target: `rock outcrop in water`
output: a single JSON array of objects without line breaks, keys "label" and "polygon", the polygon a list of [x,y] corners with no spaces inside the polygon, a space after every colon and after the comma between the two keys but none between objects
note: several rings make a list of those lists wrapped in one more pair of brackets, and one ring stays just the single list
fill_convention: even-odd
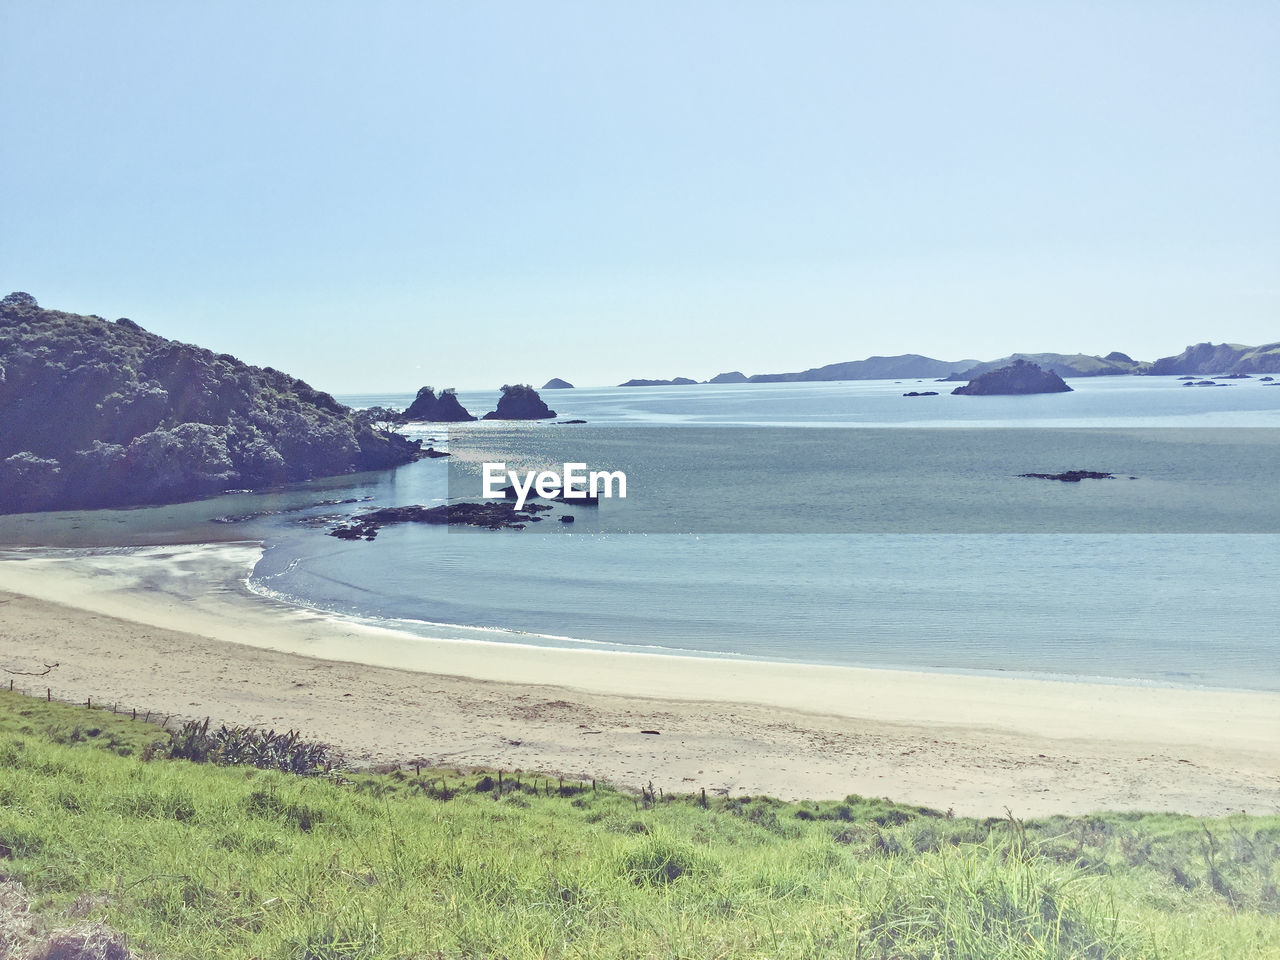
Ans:
[{"label": "rock outcrop in water", "polygon": [[1012,364],[980,375],[966,385],[953,389],[952,394],[977,396],[992,395],[1020,395],[1071,392],[1070,388],[1057,373],[1041,369],[1037,364],[1023,360],[1017,360]]},{"label": "rock outcrop in water", "polygon": [[452,389],[445,389],[438,398],[431,386],[424,386],[418,392],[413,402],[400,417],[403,422],[423,421],[434,422],[462,422],[473,421],[477,418],[463,408]]},{"label": "rock outcrop in water", "polygon": [[251,488],[399,465],[419,458],[420,444],[378,427],[324,393],[276,369],[252,367],[234,357],[166,339],[125,318],[113,323],[101,318],[43,309],[27,294],[13,294],[0,301],[0,512],[112,507],[182,501],[213,495],[229,489]]},{"label": "rock outcrop in water", "polygon": [[519,385],[504,385],[496,410],[484,415],[484,420],[537,420],[554,418],[557,414],[548,407],[533,387],[527,384]]}]

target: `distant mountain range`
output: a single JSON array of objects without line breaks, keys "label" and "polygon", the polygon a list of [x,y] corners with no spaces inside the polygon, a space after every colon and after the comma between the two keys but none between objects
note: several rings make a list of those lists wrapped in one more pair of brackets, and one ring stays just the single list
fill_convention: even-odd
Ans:
[{"label": "distant mountain range", "polygon": [[[966,381],[1019,360],[1029,361],[1064,378],[1124,375],[1203,375],[1237,373],[1280,373],[1280,342],[1255,347],[1233,344],[1213,344],[1205,342],[1187,347],[1181,354],[1152,362],[1136,360],[1118,351],[1102,356],[1081,354],[1017,353],[990,361],[967,360],[945,361],[916,354],[910,354],[836,363],[792,373],[746,375],[738,371],[722,373],[705,382],[713,384],[864,380],[935,379]],[[679,377],[670,380],[652,379],[634,379],[618,385],[634,387],[695,384],[695,380]]]},{"label": "distant mountain range", "polygon": [[1154,375],[1195,375],[1219,373],[1273,374],[1280,373],[1280,342],[1253,347],[1235,344],[1224,344],[1214,345],[1207,342],[1190,346],[1179,355],[1158,360],[1151,366],[1150,373]]}]

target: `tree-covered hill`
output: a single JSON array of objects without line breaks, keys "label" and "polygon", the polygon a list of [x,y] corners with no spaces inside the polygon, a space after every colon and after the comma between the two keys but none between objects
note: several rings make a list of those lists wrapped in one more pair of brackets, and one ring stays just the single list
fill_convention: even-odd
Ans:
[{"label": "tree-covered hill", "polygon": [[418,456],[418,443],[373,428],[332,397],[279,370],[249,366],[234,357],[159,337],[125,318],[115,321],[40,308],[30,294],[14,293],[0,300],[0,512],[102,507],[170,502],[212,495],[228,489],[250,488],[404,464]]}]

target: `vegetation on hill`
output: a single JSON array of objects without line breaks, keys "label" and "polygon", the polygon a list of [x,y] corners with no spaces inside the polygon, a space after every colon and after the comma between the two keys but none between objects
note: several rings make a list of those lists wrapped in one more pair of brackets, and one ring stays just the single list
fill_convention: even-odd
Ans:
[{"label": "vegetation on hill", "polygon": [[228,489],[252,488],[407,463],[418,455],[418,443],[373,427],[330,396],[278,370],[247,365],[236,358],[160,337],[123,318],[116,321],[43,309],[28,294],[14,293],[0,300],[0,512],[118,506],[178,501],[216,494]]},{"label": "vegetation on hill", "polygon": [[788,804],[766,798],[629,795],[601,786],[525,775],[416,770],[300,776],[252,766],[193,763],[168,757],[195,747],[197,758],[227,762],[220,750],[200,750],[209,732],[167,737],[158,727],[107,713],[0,692],[0,870],[24,884],[46,912],[76,908],[128,935],[133,947],[160,960],[462,958],[958,958],[966,960],[1268,958],[1280,955],[1280,899],[1276,891],[1280,817],[1213,820],[1163,814],[973,820],[874,799]]},{"label": "vegetation on hill", "polygon": [[1216,345],[1206,342],[1189,346],[1179,355],[1160,359],[1152,366],[1151,373],[1161,375],[1205,375],[1239,373],[1280,373],[1280,342],[1254,346],[1224,343]]}]

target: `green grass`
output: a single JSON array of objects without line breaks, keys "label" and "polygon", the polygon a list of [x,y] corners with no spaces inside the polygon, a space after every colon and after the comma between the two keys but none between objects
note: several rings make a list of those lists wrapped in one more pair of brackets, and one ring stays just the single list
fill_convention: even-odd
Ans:
[{"label": "green grass", "polygon": [[292,958],[296,960],[362,960],[366,958],[941,958],[1272,958],[1280,956],[1280,901],[1276,891],[1280,817],[1209,820],[1182,816],[1116,814],[1037,821],[963,819],[880,800],[787,804],[765,798],[712,800],[706,809],[692,796],[651,803],[613,790],[505,777],[502,791],[485,775],[440,771],[349,775],[345,781],[166,759],[143,760],[159,729],[106,713],[1,694],[0,699],[0,872],[21,880],[48,909],[90,898],[94,914],[161,958]]}]

